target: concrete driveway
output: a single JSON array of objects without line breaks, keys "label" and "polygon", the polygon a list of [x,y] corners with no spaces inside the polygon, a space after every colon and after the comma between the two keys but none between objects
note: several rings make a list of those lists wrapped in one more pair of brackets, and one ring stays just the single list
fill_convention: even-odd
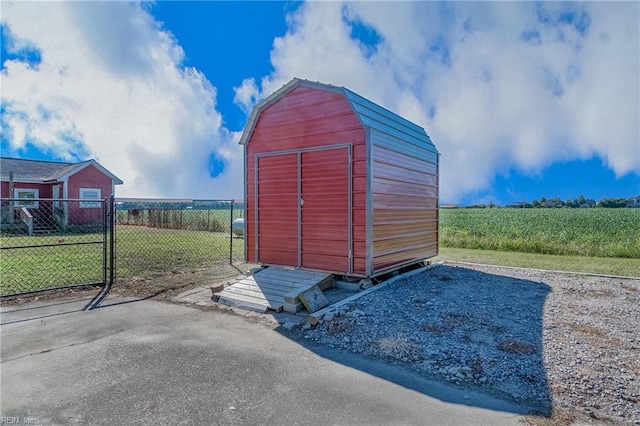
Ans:
[{"label": "concrete driveway", "polygon": [[525,409],[484,395],[452,388],[409,375],[401,370],[324,348],[308,348],[288,338],[284,332],[235,315],[152,301],[133,301],[109,298],[100,309],[85,312],[79,311],[86,301],[54,301],[2,310],[0,366],[2,419],[25,424],[129,424],[135,423],[168,424],[296,424],[307,425],[342,424],[364,425],[381,424],[517,424]]}]

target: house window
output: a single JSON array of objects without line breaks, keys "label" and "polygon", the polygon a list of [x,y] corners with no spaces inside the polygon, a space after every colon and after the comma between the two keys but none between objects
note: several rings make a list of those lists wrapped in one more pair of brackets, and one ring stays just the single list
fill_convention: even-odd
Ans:
[{"label": "house window", "polygon": [[[101,190],[97,188],[80,188],[80,200],[101,200]],[[80,208],[99,208],[102,204],[98,201],[80,201]]]},{"label": "house window", "polygon": [[15,206],[17,207],[38,208],[40,203],[36,200],[39,198],[39,189],[26,189],[14,188],[14,197],[20,200],[15,201]]}]

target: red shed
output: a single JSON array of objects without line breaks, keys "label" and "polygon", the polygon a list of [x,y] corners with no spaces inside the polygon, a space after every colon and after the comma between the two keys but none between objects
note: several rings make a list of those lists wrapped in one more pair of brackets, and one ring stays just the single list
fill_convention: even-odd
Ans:
[{"label": "red shed", "polygon": [[[0,197],[7,199],[11,197],[10,190],[10,176],[13,175],[14,197],[25,199],[17,202],[20,206],[27,208],[36,220],[40,220],[44,223],[80,226],[102,222],[102,204],[90,201],[107,198],[115,192],[115,186],[124,182],[94,160],[89,160],[77,163],[71,163],[9,158],[4,157],[0,160],[1,170]],[[38,199],[47,199],[51,201],[38,201]],[[63,202],[70,199],[79,201]]]},{"label": "red shed", "polygon": [[247,261],[270,265],[288,266],[354,276],[371,277],[435,256],[438,252],[438,151],[423,128],[381,107],[345,88],[298,79],[294,79],[257,105],[252,112],[240,142],[245,148],[245,253]]}]

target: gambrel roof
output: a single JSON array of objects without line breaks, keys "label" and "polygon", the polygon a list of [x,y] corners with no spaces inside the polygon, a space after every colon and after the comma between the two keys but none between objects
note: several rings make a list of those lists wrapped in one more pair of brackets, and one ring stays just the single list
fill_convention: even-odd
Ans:
[{"label": "gambrel roof", "polygon": [[437,155],[439,154],[435,146],[423,128],[416,124],[384,108],[346,88],[302,79],[295,78],[256,105],[253,109],[239,143],[244,146],[250,139],[261,112],[268,107],[299,86],[313,88],[343,94],[364,128],[369,127],[400,138],[406,141],[427,149]]}]

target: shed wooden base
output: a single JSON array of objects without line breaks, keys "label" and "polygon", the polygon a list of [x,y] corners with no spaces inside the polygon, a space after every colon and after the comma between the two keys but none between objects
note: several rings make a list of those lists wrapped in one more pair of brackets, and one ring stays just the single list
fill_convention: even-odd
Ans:
[{"label": "shed wooden base", "polygon": [[219,297],[218,302],[224,304],[260,312],[266,312],[271,309],[278,312],[284,310],[295,313],[303,308],[298,295],[317,285],[322,289],[326,289],[332,286],[332,274],[285,267],[273,266],[258,272],[252,276],[245,278],[217,293]]}]

